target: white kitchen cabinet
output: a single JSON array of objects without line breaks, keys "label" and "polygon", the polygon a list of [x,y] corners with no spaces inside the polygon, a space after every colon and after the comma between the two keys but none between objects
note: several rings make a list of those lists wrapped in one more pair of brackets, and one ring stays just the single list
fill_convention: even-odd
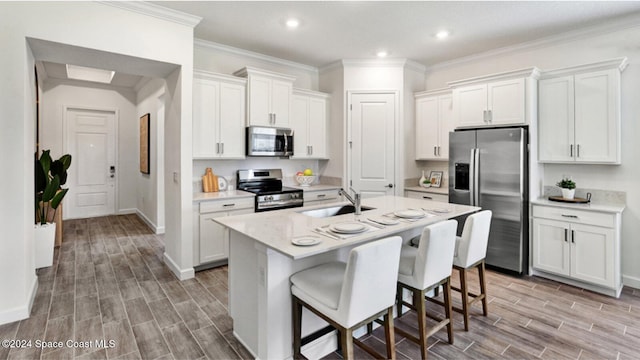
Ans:
[{"label": "white kitchen cabinet", "polygon": [[299,89],[294,89],[291,126],[294,132],[294,154],[291,158],[322,159],[328,159],[327,138],[328,120],[327,116],[328,112],[328,103],[329,95],[324,93]]},{"label": "white kitchen cabinet", "polygon": [[620,213],[609,213],[568,207],[533,205],[532,255],[534,274],[560,281],[617,297],[622,287],[620,264]]},{"label": "white kitchen cabinet", "polygon": [[448,194],[443,194],[431,192],[405,190],[405,197],[425,200],[429,200],[441,202],[448,203]]},{"label": "white kitchen cabinet", "polygon": [[234,75],[248,78],[247,92],[247,126],[259,126],[289,128],[290,126],[292,102],[292,91],[295,78],[287,75],[249,67],[246,67],[235,72]]},{"label": "white kitchen cabinet", "polygon": [[201,71],[194,71],[193,96],[193,159],[245,159],[245,103],[246,81],[235,77]]},{"label": "white kitchen cabinet", "polygon": [[422,92],[415,94],[416,112],[416,160],[448,160],[449,132],[453,130],[452,111],[452,96],[450,90],[442,91],[443,90]]},{"label": "white kitchen cabinet", "polygon": [[543,73],[539,89],[539,161],[549,163],[621,164],[620,73],[627,66],[625,58],[551,71]]},{"label": "white kitchen cabinet", "polygon": [[218,200],[205,201],[200,203],[199,210],[198,244],[194,248],[194,265],[199,265],[216,261],[226,260],[228,258],[229,244],[229,230],[214,221],[215,218],[253,213],[254,211],[254,197],[246,198],[225,198]]},{"label": "white kitchen cabinet", "polygon": [[523,70],[491,75],[451,82],[447,84],[453,88],[453,108],[452,115],[455,128],[500,126],[519,125],[528,125],[535,116],[535,110],[537,90],[537,78],[540,72],[536,67]]},{"label": "white kitchen cabinet", "polygon": [[303,194],[304,200],[304,207],[310,206],[321,205],[321,204],[335,202],[339,200],[339,188],[333,189],[313,190],[305,189]]}]

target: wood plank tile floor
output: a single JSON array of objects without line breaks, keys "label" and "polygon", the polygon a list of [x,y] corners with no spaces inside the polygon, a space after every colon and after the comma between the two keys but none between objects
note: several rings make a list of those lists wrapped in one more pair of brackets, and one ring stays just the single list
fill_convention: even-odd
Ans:
[{"label": "wood plank tile floor", "polygon": [[[250,359],[251,355],[232,335],[232,321],[227,312],[227,268],[223,267],[197,272],[195,279],[179,282],[163,263],[162,236],[154,235],[136,215],[124,215],[66,221],[63,245],[55,252],[54,266],[38,271],[39,287],[29,319],[0,326],[0,339],[42,340],[52,342],[70,340],[80,342],[98,339],[114,340],[116,346],[105,348],[52,348],[8,349],[0,347],[0,359]],[[619,300],[536,277],[516,277],[488,271],[489,316],[483,317],[479,305],[473,307],[469,332],[463,332],[462,315],[454,314],[455,341],[453,345],[448,344],[444,329],[429,340],[429,358],[437,359],[640,359],[640,290],[625,288]],[[402,359],[417,359],[421,356],[417,345],[396,334],[397,358]],[[361,339],[384,353],[383,333],[379,329]],[[410,312],[395,321],[396,326],[416,331],[415,312]],[[428,310],[441,316],[443,311],[436,305],[428,303]],[[369,355],[356,347],[357,359],[370,359]],[[339,359],[340,355],[332,352],[325,359]],[[476,278],[472,276],[472,290],[477,292]]]}]

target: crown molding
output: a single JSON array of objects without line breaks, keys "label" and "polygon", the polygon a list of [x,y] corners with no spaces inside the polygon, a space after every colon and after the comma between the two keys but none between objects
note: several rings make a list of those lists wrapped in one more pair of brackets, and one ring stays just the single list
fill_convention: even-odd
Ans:
[{"label": "crown molding", "polygon": [[315,74],[318,74],[318,68],[311,66],[263,54],[214,42],[196,38],[194,41],[194,46],[199,48],[223,52],[253,58],[259,60],[290,67],[298,69]]},{"label": "crown molding", "polygon": [[537,80],[540,76],[540,69],[534,67],[529,68],[521,69],[511,71],[498,73],[486,75],[465,79],[448,82],[447,85],[452,88],[478,83],[482,83],[490,81],[512,79],[514,78],[531,77]]},{"label": "crown molding", "polygon": [[331,95],[327,93],[311,90],[307,89],[297,88],[293,87],[293,95],[298,95],[309,96],[328,99]]},{"label": "crown molding", "polygon": [[543,71],[541,73],[540,79],[544,79],[576,74],[585,72],[589,72],[612,69],[618,69],[618,71],[623,72],[626,68],[628,64],[627,56],[622,58],[616,58],[593,63],[584,64],[568,67]]},{"label": "crown molding", "polygon": [[440,89],[426,90],[428,91],[415,92],[414,94],[414,98],[419,98],[428,96],[445,95],[453,93],[451,88],[438,88]]},{"label": "crown molding", "polygon": [[193,28],[201,22],[202,17],[197,16],[171,9],[151,3],[142,1],[96,1],[99,3],[146,15],[184,25]]},{"label": "crown molding", "polygon": [[234,76],[243,77],[248,77],[251,75],[259,75],[271,77],[280,79],[286,81],[294,82],[296,78],[293,76],[289,75],[262,69],[250,66],[247,66],[238,70],[233,73]]},{"label": "crown molding", "polygon": [[343,64],[341,60],[339,60],[328,64],[320,68],[319,71],[320,74],[325,73],[331,71],[335,69],[343,69]]},{"label": "crown molding", "polygon": [[247,82],[246,78],[243,78],[235,76],[208,71],[206,70],[194,69],[193,74],[195,78],[206,79],[218,81],[240,85],[246,86]]},{"label": "crown molding", "polygon": [[489,58],[504,54],[515,53],[521,51],[525,51],[543,47],[555,45],[590,37],[612,33],[640,26],[640,16],[635,14],[615,21],[609,21],[605,23],[585,28],[570,31],[531,41],[495,49],[435,64],[427,67],[426,70],[431,71],[443,69]]}]

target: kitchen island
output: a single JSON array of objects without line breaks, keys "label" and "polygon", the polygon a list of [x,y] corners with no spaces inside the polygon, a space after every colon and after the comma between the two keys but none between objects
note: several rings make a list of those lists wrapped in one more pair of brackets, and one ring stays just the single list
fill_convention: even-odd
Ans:
[{"label": "kitchen island", "polygon": [[[303,209],[299,208],[220,218],[214,220],[230,230],[229,257],[229,313],[233,320],[234,335],[257,359],[286,359],[292,357],[291,303],[289,276],[298,271],[331,261],[346,261],[350,250],[357,245],[394,235],[399,235],[406,239],[420,233],[426,225],[478,211],[477,207],[392,196],[363,199],[362,207],[371,209],[363,211],[361,215],[347,214],[321,218],[311,217],[301,212],[333,206],[329,204]],[[354,221],[362,221],[368,229],[362,233],[336,238],[315,231],[326,231],[327,226]],[[336,349],[334,338],[325,336],[303,346],[303,353],[312,358],[325,354]],[[326,323],[306,310],[303,314],[302,336],[307,336],[325,327]],[[394,219],[392,213],[405,210],[423,210],[426,216],[418,219]],[[293,245],[293,240],[314,236],[321,242],[311,246]],[[395,225],[382,226],[367,220],[386,218],[397,220]],[[350,203],[335,203],[336,207]]]}]

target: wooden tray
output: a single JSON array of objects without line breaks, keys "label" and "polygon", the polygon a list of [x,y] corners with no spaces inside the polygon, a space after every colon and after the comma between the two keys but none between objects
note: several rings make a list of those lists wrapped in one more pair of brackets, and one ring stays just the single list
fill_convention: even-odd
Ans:
[{"label": "wooden tray", "polygon": [[583,198],[575,197],[572,199],[568,199],[564,198],[561,196],[550,196],[547,198],[551,201],[563,202],[570,203],[589,203],[590,201],[590,197],[586,198],[588,199]]}]

